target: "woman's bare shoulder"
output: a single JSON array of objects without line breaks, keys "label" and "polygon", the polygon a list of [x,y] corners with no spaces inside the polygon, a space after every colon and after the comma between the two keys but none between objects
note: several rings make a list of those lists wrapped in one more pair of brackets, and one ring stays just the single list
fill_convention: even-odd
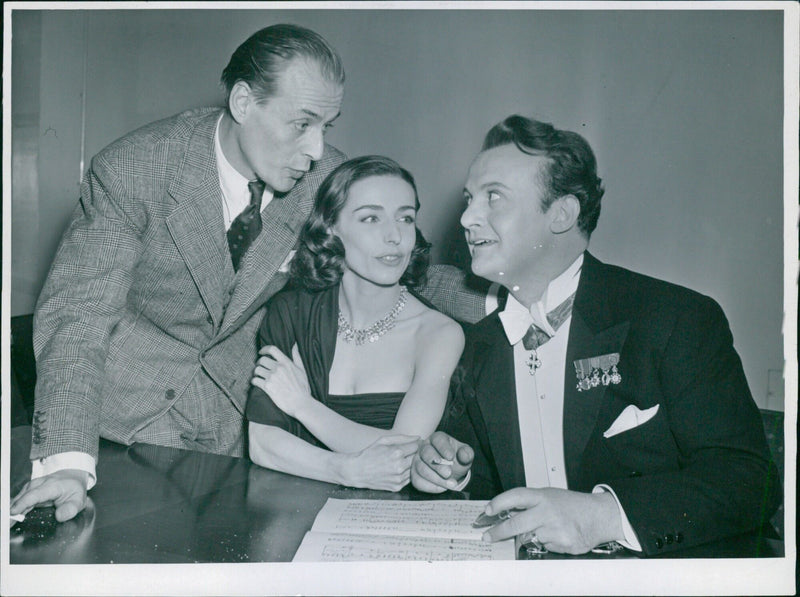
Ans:
[{"label": "woman's bare shoulder", "polygon": [[419,325],[417,329],[417,336],[419,340],[426,343],[435,342],[433,343],[445,342],[449,344],[453,342],[463,342],[464,335],[461,325],[453,319],[446,315],[426,305],[422,302],[412,296],[410,306],[410,314],[414,317],[419,317]]}]

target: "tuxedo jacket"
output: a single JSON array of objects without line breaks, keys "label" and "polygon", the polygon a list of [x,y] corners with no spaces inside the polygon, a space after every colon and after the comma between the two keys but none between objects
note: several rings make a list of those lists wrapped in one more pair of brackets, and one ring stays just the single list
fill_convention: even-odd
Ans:
[{"label": "tuxedo jacket", "polygon": [[[766,444],[760,414],[750,394],[726,319],[716,302],[691,290],[599,262],[586,252],[574,304],[564,372],[563,439],[568,489],[589,493],[599,483],[612,487],[648,556],[721,538],[758,527],[773,513],[781,498],[780,484]],[[465,353],[454,377],[443,429],[474,447],[476,455],[469,489],[473,496],[489,498],[501,491],[525,485],[512,351],[496,311],[467,331]],[[620,381],[579,391],[574,361],[618,353]],[[607,438],[603,434],[629,404],[643,410],[659,405],[655,416],[643,424]]]},{"label": "tuxedo jacket", "polygon": [[163,437],[147,433],[177,401],[219,411],[211,418],[225,431],[207,430],[220,435],[207,449],[240,456],[243,446],[243,413],[256,354],[255,335],[267,299],[283,287],[289,273],[285,265],[312,207],[316,191],[323,178],[345,159],[343,154],[327,144],[322,157],[289,193],[277,195],[262,212],[263,230],[242,260],[238,273],[233,271],[227,241],[213,139],[220,109],[205,108],[186,112],[146,126],[112,143],[94,158],[81,186],[81,197],[64,234],[36,308],[34,326],[37,379],[31,459],[66,451],[83,451],[96,457],[99,436],[123,443],[142,441],[187,447],[167,432]]}]

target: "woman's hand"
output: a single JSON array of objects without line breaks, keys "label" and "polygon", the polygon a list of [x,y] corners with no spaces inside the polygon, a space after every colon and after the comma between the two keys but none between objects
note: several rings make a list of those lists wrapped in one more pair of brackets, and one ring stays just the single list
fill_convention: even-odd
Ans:
[{"label": "woman's hand", "polygon": [[343,465],[342,475],[344,484],[354,487],[394,491],[398,491],[409,483],[412,460],[417,451],[420,438],[403,435],[393,435],[381,437],[368,447],[359,452],[347,455]]},{"label": "woman's hand", "polygon": [[291,360],[275,346],[263,346],[259,352],[260,356],[257,362],[251,384],[265,391],[277,406],[288,415],[298,419],[298,414],[309,401],[313,401],[306,372],[296,344],[292,347],[292,356]]}]

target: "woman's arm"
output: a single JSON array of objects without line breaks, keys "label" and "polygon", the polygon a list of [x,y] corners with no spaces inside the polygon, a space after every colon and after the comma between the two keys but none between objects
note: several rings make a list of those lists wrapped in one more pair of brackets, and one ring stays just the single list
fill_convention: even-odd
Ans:
[{"label": "woman's arm", "polygon": [[417,450],[417,440],[402,436],[383,437],[363,450],[353,453],[336,453],[316,447],[278,427],[249,422],[249,453],[252,461],[263,467],[312,479],[355,487],[393,491],[398,491],[409,482],[411,461]]},{"label": "woman's arm", "polygon": [[415,357],[415,372],[413,381],[399,409],[392,429],[394,433],[418,434],[425,439],[435,431],[441,419],[447,399],[451,378],[464,348],[464,334],[459,324],[448,318],[442,318],[442,324],[428,327],[418,336]]},{"label": "woman's arm", "polygon": [[354,452],[362,450],[380,438],[398,434],[426,438],[436,429],[443,412],[451,376],[463,349],[464,339],[460,326],[451,320],[441,317],[432,325],[425,326],[415,338],[415,369],[414,378],[400,406],[392,429],[385,430],[353,422],[313,399],[308,391],[299,355],[293,350],[293,363],[286,357],[274,351],[269,354],[275,359],[276,365],[262,361],[270,370],[256,368],[256,378],[269,379],[268,386],[260,386],[257,379],[252,382],[268,392],[285,412],[300,421],[316,437],[335,452]]}]

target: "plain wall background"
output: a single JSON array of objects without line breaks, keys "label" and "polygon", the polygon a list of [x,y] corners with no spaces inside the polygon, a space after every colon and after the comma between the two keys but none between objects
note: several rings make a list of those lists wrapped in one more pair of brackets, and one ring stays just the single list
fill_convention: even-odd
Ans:
[{"label": "plain wall background", "polygon": [[606,189],[601,217],[589,248],[598,258],[699,290],[719,301],[728,316],[753,394],[760,406],[782,409],[783,231],[783,17],[778,11],[304,10],[166,10],[14,11],[12,26],[13,193],[11,315],[30,313],[66,222],[77,200],[79,178],[92,156],[112,140],[141,125],[192,107],[222,103],[218,78],[234,48],[253,32],[272,23],[294,22],[322,33],[341,53],[348,76],[343,111],[328,140],[351,156],[380,152],[396,159],[416,176],[422,203],[420,226],[433,243],[435,260],[464,264],[465,248],[458,224],[464,175],[488,128],[513,112],[534,117],[583,134],[595,150]]}]

